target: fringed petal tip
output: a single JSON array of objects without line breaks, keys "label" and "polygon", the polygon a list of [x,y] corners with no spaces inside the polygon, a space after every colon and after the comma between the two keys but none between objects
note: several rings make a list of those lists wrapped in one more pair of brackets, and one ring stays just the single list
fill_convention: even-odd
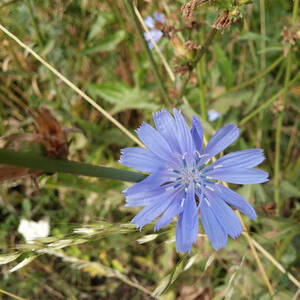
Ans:
[{"label": "fringed petal tip", "polygon": [[187,253],[190,255],[191,254],[192,246],[193,245],[188,246],[190,245],[178,245],[177,240],[176,242],[176,251],[184,254]]}]

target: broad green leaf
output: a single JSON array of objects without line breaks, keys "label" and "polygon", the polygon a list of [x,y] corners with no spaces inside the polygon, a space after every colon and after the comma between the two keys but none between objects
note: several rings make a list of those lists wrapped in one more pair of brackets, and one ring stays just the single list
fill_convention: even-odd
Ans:
[{"label": "broad green leaf", "polygon": [[88,86],[88,90],[94,97],[99,96],[108,102],[115,105],[111,112],[113,114],[128,109],[142,109],[154,111],[158,109],[158,105],[152,102],[153,100],[149,98],[148,92],[139,89],[136,87],[132,87],[122,82],[110,82],[112,83],[91,84]]}]

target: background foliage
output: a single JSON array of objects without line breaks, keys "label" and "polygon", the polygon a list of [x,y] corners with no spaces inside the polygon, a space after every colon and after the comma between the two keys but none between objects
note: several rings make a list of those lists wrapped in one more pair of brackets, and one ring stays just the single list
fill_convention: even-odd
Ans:
[{"label": "background foliage", "polygon": [[[11,259],[17,261],[2,265],[0,288],[24,298],[33,299],[150,299],[152,292],[163,299],[271,299],[246,240],[242,235],[237,241],[230,240],[226,248],[215,253],[205,237],[200,237],[190,257],[176,254],[174,242],[174,223],[154,235],[152,226],[147,226],[141,233],[128,223],[139,209],[125,207],[121,191],[131,184],[116,181],[59,174],[39,177],[40,192],[37,191],[29,177],[0,185],[0,241],[2,253],[16,253]],[[186,75],[176,74],[176,81],[172,82],[155,50],[151,51],[167,92],[167,97],[171,105],[182,109],[187,118],[197,113],[202,119],[207,137],[223,125],[234,121],[241,129],[241,137],[230,149],[237,150],[258,147],[264,149],[266,158],[262,168],[270,173],[270,180],[267,184],[240,187],[236,190],[252,203],[259,215],[256,222],[245,221],[251,235],[289,271],[299,278],[299,218],[300,214],[299,197],[300,167],[299,144],[300,115],[299,94],[299,37],[299,17],[292,26],[293,1],[280,0],[276,1],[262,0],[241,7],[241,17],[222,33],[218,32],[192,74],[184,92],[184,100],[179,95]],[[125,1],[106,0],[40,1],[36,0],[18,1],[1,0],[0,22],[90,96],[132,132],[145,120],[151,123],[151,113],[166,106],[146,51],[138,36],[136,27]],[[0,33],[0,136],[33,131],[32,120],[25,109],[43,106],[49,107],[63,127],[80,129],[69,135],[69,159],[88,163],[120,168],[118,161],[121,148],[135,145],[132,141],[25,51],[5,35]],[[187,28],[180,9],[185,1],[139,1],[138,9],[144,18],[157,10],[164,13],[168,25],[184,29],[177,34],[185,42],[189,40],[202,44],[219,12],[223,11],[218,2],[205,3],[194,10],[198,26]],[[52,238],[28,246],[17,230],[21,218],[36,220],[49,217]],[[262,262],[278,299],[296,299],[297,287],[262,256]],[[182,61],[168,38],[164,37],[158,44],[173,72]],[[33,258],[31,263],[16,272],[7,273],[16,263]],[[208,122],[206,113],[211,108],[221,113],[221,117],[213,122]],[[278,185],[274,187],[274,173],[276,169],[276,141],[281,150],[277,172]],[[290,59],[290,79],[296,78],[290,86],[286,78]],[[283,124],[278,137],[278,121],[282,116]],[[282,92],[285,88],[287,92],[286,103]]]}]

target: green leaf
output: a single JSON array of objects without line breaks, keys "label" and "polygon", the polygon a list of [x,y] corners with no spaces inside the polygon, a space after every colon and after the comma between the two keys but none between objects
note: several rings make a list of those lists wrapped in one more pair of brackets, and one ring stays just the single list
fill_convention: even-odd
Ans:
[{"label": "green leaf", "polygon": [[87,176],[108,178],[112,179],[125,181],[127,180],[136,182],[144,179],[146,175],[139,173],[124,170],[120,169],[116,169],[87,164],[80,163],[61,159],[55,159],[20,151],[18,152],[12,150],[4,149],[0,149],[0,164],[12,165],[14,166],[27,168],[35,170],[42,170],[51,173],[59,172]]},{"label": "green leaf", "polygon": [[266,36],[264,36],[258,33],[252,32],[245,32],[240,35],[237,40],[253,41],[257,41],[268,40],[268,37]]},{"label": "green leaf", "polygon": [[232,87],[234,83],[234,78],[232,65],[226,54],[223,50],[219,45],[215,44],[214,48],[216,59],[217,64],[221,74],[221,77],[226,87],[226,89],[228,89]]},{"label": "green leaf", "polygon": [[117,46],[118,44],[124,40],[126,36],[126,32],[124,30],[120,30],[116,32],[106,36],[98,43],[95,45],[89,48],[87,48],[82,51],[81,50],[81,55],[90,55],[98,52],[103,51],[105,52],[114,50]]},{"label": "green leaf", "polygon": [[150,100],[147,92],[139,89],[140,88],[129,86],[122,82],[117,81],[117,82],[104,83],[98,84],[91,84],[88,86],[88,90],[94,97],[99,96],[109,103],[115,104],[114,108],[112,109],[111,113],[114,114],[127,109],[142,109],[154,111],[158,109],[158,105],[157,105]]},{"label": "green leaf", "polygon": [[296,186],[292,185],[289,181],[283,180],[280,185],[280,188],[282,192],[287,194],[288,196],[295,197],[300,197],[300,191]]},{"label": "green leaf", "polygon": [[220,112],[223,116],[224,115],[233,107],[237,107],[242,106],[243,102],[250,101],[252,96],[252,92],[247,92],[243,91],[245,92],[235,92],[220,98],[216,100],[213,104],[211,108],[216,111]]},{"label": "green leaf", "polygon": [[265,84],[265,80],[261,80],[256,88],[254,95],[255,96],[251,96],[251,101],[249,101],[247,107],[246,114],[254,109],[254,108],[257,104],[259,99],[263,94],[265,88],[266,82]]},{"label": "green leaf", "polygon": [[93,39],[98,35],[99,35],[106,24],[113,20],[113,16],[111,13],[105,12],[99,12],[96,21],[92,24],[91,29],[88,35],[88,39],[89,41]]}]

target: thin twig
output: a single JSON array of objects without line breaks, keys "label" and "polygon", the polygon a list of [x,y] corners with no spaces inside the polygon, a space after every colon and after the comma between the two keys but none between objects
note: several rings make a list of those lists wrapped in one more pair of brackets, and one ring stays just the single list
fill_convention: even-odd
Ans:
[{"label": "thin twig", "polygon": [[283,266],[270,254],[257,242],[252,238],[250,237],[251,240],[253,244],[268,260],[280,271],[284,274],[286,274],[289,279],[299,288],[300,288],[300,283],[292,274],[285,270]]},{"label": "thin twig", "polygon": [[46,68],[52,72],[58,77],[67,85],[88,102],[117,127],[133,141],[142,147],[146,147],[132,134],[118,121],[109,114],[99,105],[91,98],[85,93],[76,86],[69,80],[64,76],[48,63],[40,56],[8,30],[0,23],[0,30],[4,32],[8,36],[11,38],[18,44],[27,51],[46,67]]},{"label": "thin twig", "polygon": [[12,298],[19,300],[26,300],[26,299],[19,296],[13,294],[2,289],[0,289],[0,293],[4,294]]},{"label": "thin twig", "polygon": [[128,11],[130,15],[134,25],[142,43],[147,55],[151,65],[153,73],[155,77],[159,87],[165,103],[169,106],[171,106],[171,102],[169,98],[167,89],[161,76],[158,70],[158,67],[148,46],[148,44],[145,39],[143,34],[143,30],[141,26],[138,18],[136,14],[132,0],[128,0],[124,1],[125,6]]},{"label": "thin twig", "polygon": [[275,293],[269,280],[262,264],[253,243],[252,239],[246,230],[247,230],[245,225],[242,219],[242,217],[239,211],[235,211],[238,216],[240,220],[244,231],[243,230],[243,234],[246,238],[250,247],[252,253],[255,259],[258,266],[259,270],[262,275],[262,276],[273,299],[275,299],[274,296]]},{"label": "thin twig", "polygon": [[300,298],[298,298],[300,295],[300,290],[299,288],[293,297],[292,300],[296,300]]}]

